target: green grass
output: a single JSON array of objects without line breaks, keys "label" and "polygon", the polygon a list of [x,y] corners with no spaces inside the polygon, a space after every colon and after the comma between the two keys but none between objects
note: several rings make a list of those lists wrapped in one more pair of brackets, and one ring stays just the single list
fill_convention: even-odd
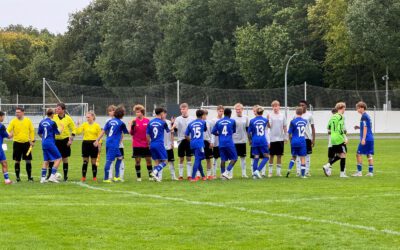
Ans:
[{"label": "green grass", "polygon": [[[288,179],[275,177],[262,180],[243,180],[239,178],[240,168],[236,165],[234,181],[219,180],[194,183],[169,181],[169,170],[164,170],[165,182],[155,183],[145,180],[141,183],[136,182],[129,144],[126,140],[127,166],[125,183],[109,184],[87,182],[88,186],[79,185],[81,162],[79,140],[73,143],[73,156],[70,161],[70,182],[57,184],[38,184],[38,176],[35,183],[28,183],[24,175],[22,183],[0,186],[1,227],[0,234],[0,249],[85,249],[89,248],[100,249],[112,248],[119,249],[293,249],[400,249],[400,177],[397,160],[400,140],[376,140],[376,175],[372,178],[360,178],[338,179],[338,165],[334,166],[334,176],[327,178],[322,175],[321,166],[326,160],[326,140],[318,140],[312,159],[312,177],[304,180],[292,176]],[[355,153],[357,141],[353,140],[349,146],[348,173],[355,171]],[[39,176],[42,156],[40,146],[34,148],[34,175]],[[285,169],[290,157],[287,153],[284,160]],[[10,160],[10,172],[13,172],[13,164]],[[6,156],[11,159],[10,149]],[[142,172],[146,172],[143,164]]]}]

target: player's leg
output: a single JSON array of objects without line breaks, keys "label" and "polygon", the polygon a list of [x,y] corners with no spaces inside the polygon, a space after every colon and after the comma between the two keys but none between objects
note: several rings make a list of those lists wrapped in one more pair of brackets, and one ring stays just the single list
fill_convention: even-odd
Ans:
[{"label": "player's leg", "polygon": [[212,172],[213,178],[217,178],[218,159],[220,158],[219,147],[214,147],[212,151],[213,151],[213,161]]},{"label": "player's leg", "polygon": [[240,159],[241,170],[242,178],[249,178],[247,177],[246,168],[246,143],[241,143],[239,144],[235,144],[235,147],[238,155]]},{"label": "player's leg", "polygon": [[258,169],[259,169],[259,165],[260,155],[261,154],[260,151],[259,147],[252,147],[251,151],[254,158],[253,159],[252,166],[252,170],[253,174],[252,175],[253,179],[260,179],[262,178],[261,174]]},{"label": "player's leg", "polygon": [[49,167],[49,161],[46,161],[46,157],[44,157],[45,159],[42,166],[41,174],[41,178],[40,183],[44,183],[47,182],[48,177],[47,179],[46,177],[47,170]]},{"label": "player's leg", "polygon": [[71,147],[69,146],[68,145],[69,138],[64,138],[66,139],[60,140],[60,146],[59,150],[61,154],[62,158],[63,166],[64,182],[68,180],[69,164],[69,158],[71,154]]},{"label": "player's leg", "polygon": [[265,167],[267,164],[269,160],[269,152],[268,154],[267,150],[264,149],[263,151],[265,152],[262,152],[263,158],[261,161],[260,165],[259,165],[258,170],[259,172],[263,171],[261,170],[266,168]]},{"label": "player's leg", "polygon": [[282,155],[277,155],[277,159],[276,170],[276,174],[277,176],[281,176],[282,160]]},{"label": "player's leg", "polygon": [[19,182],[21,181],[20,176],[20,162],[22,157],[21,146],[23,144],[14,141],[13,144],[13,156],[15,172],[16,177],[16,181]]},{"label": "player's leg", "polygon": [[[50,177],[48,181],[55,183],[57,183],[59,182],[56,177],[56,174],[59,166],[62,160],[61,154],[60,153],[56,147],[53,147],[55,148],[49,150],[50,159],[49,157],[49,159],[54,161],[54,167],[53,165],[52,171]],[[65,176],[64,179],[65,181]]]},{"label": "player's leg", "polygon": [[[135,164],[135,170],[137,178],[137,181],[141,181],[141,164],[140,166],[141,161],[141,157],[137,156],[134,155],[133,158],[134,156]],[[147,159],[146,162],[147,164]]]},{"label": "player's leg", "polygon": [[12,182],[9,178],[8,169],[8,165],[7,163],[5,154],[3,150],[1,148],[0,151],[0,160],[2,167],[2,171],[4,178],[5,184],[11,184]]},{"label": "player's leg", "polygon": [[351,175],[354,177],[361,177],[362,175],[362,163],[363,165],[362,156],[360,153],[356,153],[357,170],[354,174]]},{"label": "player's leg", "polygon": [[152,157],[148,156],[146,157],[145,157],[147,172],[148,172],[149,180],[152,180],[151,174],[153,170],[153,168],[151,158]]},{"label": "player's leg", "polygon": [[106,145],[106,160],[104,168],[104,175],[103,182],[107,183],[111,183],[110,174],[110,170],[113,162],[115,158],[114,152],[108,147]]},{"label": "player's leg", "polygon": [[[272,155],[271,153],[270,158],[268,172],[268,177],[272,177],[273,173],[274,157],[273,153]],[[272,148],[271,151],[272,153]]]},{"label": "player's leg", "polygon": [[195,149],[194,151],[195,153],[195,157],[192,171],[191,180],[193,182],[199,180],[196,177],[197,172],[199,168],[200,163],[201,164],[200,160],[201,161],[199,157],[199,153],[196,151],[199,151],[199,149]]},{"label": "player's leg", "polygon": [[301,177],[303,178],[307,178],[306,173],[307,170],[306,165],[306,157],[308,156],[303,157],[305,156],[301,156],[300,158],[301,164]]},{"label": "player's leg", "polygon": [[175,162],[174,151],[173,149],[169,149],[167,152],[169,168],[170,170],[171,180],[177,180],[175,173],[174,162]]},{"label": "player's leg", "polygon": [[82,182],[86,181],[86,176],[88,167],[89,159],[88,157],[83,157],[82,160],[83,158],[82,171],[82,176],[81,180]]},{"label": "player's leg", "polygon": [[186,158],[187,176],[190,177],[192,176],[192,165],[191,158],[193,154],[193,152],[191,148],[190,147],[190,142],[188,140],[184,140],[185,144],[184,145],[184,150]]},{"label": "player's leg", "polygon": [[226,148],[225,149],[226,152],[225,152],[227,160],[230,160],[229,164],[226,170],[222,176],[228,180],[232,178],[230,174],[231,171],[232,173],[235,163],[237,162],[238,156],[235,147],[228,147]]},{"label": "player's leg", "polygon": [[307,176],[311,176],[310,170],[311,162],[312,147],[312,143],[311,140],[307,139],[306,141],[307,149],[307,154],[305,158],[306,170],[306,174]]},{"label": "player's leg", "polygon": [[[116,178],[119,178],[118,181],[124,182],[125,165],[124,158],[124,148],[120,147],[119,149],[121,156],[121,162],[119,164],[119,176]],[[117,161],[116,164],[118,161],[117,159]]]},{"label": "player's leg", "polygon": [[[166,156],[164,156],[166,157],[160,157],[165,159],[161,159],[155,160],[155,165],[156,165],[152,173],[152,177],[153,177],[155,181],[160,182],[161,180],[158,176],[158,175],[164,168],[167,164]],[[166,155],[166,152],[165,154]]]},{"label": "player's leg", "polygon": [[[32,159],[32,155],[29,151],[30,147],[30,143],[28,142],[23,144],[23,150],[22,159],[25,160],[26,174],[27,172],[28,180],[29,182],[33,182],[32,171],[32,165],[31,161]],[[29,152],[29,155],[28,153]]]},{"label": "player's leg", "polygon": [[92,157],[91,160],[92,169],[93,181],[97,181],[97,167],[98,169],[97,164],[97,155],[96,158]]},{"label": "player's leg", "polygon": [[292,150],[292,157],[289,163],[288,170],[286,176],[287,177],[289,177],[291,171],[295,164],[297,157],[298,159],[297,154],[297,149],[293,147],[292,146],[291,152]]},{"label": "player's leg", "polygon": [[343,143],[342,147],[342,151],[339,155],[340,159],[340,177],[345,178],[349,177],[346,174],[346,154],[347,150],[345,145]]},{"label": "player's leg", "polygon": [[179,162],[178,166],[179,170],[178,169],[179,175],[179,180],[183,180],[184,170],[184,158],[185,154],[184,147],[184,143],[182,140],[178,145],[178,152]]},{"label": "player's leg", "polygon": [[374,170],[374,163],[373,156],[374,155],[370,154],[368,156],[367,154],[369,167],[368,170],[368,174],[365,176],[373,176]]}]

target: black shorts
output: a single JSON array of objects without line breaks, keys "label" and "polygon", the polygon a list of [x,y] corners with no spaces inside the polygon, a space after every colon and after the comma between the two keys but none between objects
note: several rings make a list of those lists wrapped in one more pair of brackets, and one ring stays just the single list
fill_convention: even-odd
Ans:
[{"label": "black shorts", "polygon": [[347,151],[347,146],[343,143],[339,145],[332,145],[332,151],[334,155],[337,154],[346,153]]},{"label": "black shorts", "polygon": [[213,158],[213,151],[210,147],[210,142],[209,142],[205,140],[204,143],[205,147],[204,149],[205,155],[205,159],[209,159]]},{"label": "black shorts", "polygon": [[132,158],[142,158],[151,157],[150,149],[147,147],[133,147],[133,153]]},{"label": "black shorts", "polygon": [[189,157],[193,156],[193,153],[190,147],[190,142],[188,140],[184,139],[179,143],[178,148],[178,157]]},{"label": "black shorts", "polygon": [[334,157],[335,155],[335,154],[332,147],[328,147],[328,159],[330,159]]},{"label": "black shorts", "polygon": [[30,145],[29,141],[25,143],[13,142],[13,160],[18,162],[21,161],[21,157],[24,160],[32,160],[32,153],[30,153],[27,157],[26,153],[28,152]]},{"label": "black shorts", "polygon": [[307,151],[308,156],[310,154],[312,154],[312,143],[310,139],[306,139]]},{"label": "black shorts", "polygon": [[168,163],[169,162],[173,162],[175,161],[174,154],[174,150],[172,149],[171,149],[167,150]]},{"label": "black shorts", "polygon": [[213,153],[213,158],[217,159],[220,158],[219,147],[213,147],[212,151]]},{"label": "black shorts", "polygon": [[270,155],[274,155],[279,156],[284,155],[284,141],[274,141],[276,142],[271,142],[270,145]]},{"label": "black shorts", "polygon": [[58,140],[57,139],[55,143],[62,157],[62,158],[66,158],[71,156],[71,147],[67,145],[69,141],[69,138],[65,138],[65,139]]},{"label": "black shorts", "polygon": [[235,146],[237,153],[238,157],[246,157],[246,143],[237,143],[239,144],[235,144]]},{"label": "black shorts", "polygon": [[83,141],[82,144],[82,157],[86,158],[91,157],[93,159],[97,158],[98,154],[98,147],[96,147],[93,145],[94,141]]}]

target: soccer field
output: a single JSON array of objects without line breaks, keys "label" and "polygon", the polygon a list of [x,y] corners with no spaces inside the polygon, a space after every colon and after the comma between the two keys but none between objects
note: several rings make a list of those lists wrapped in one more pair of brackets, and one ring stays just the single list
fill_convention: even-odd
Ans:
[{"label": "soccer field", "polygon": [[[339,179],[339,166],[335,164],[332,178],[325,178],[321,169],[327,158],[325,140],[318,140],[312,157],[311,178],[307,179],[296,178],[294,173],[289,179],[281,177],[259,180],[244,180],[239,177],[240,169],[238,163],[235,170],[235,179],[228,181],[219,180],[191,183],[187,181],[170,182],[168,169],[164,170],[164,181],[160,183],[149,182],[146,178],[140,184],[136,181],[129,140],[125,141],[126,149],[126,182],[112,184],[94,183],[90,180],[86,183],[80,183],[81,162],[80,141],[74,141],[70,164],[70,182],[57,184],[39,184],[39,178],[42,155],[39,143],[34,148],[34,167],[35,183],[28,183],[24,175],[21,183],[0,186],[1,225],[0,236],[0,248],[5,249],[112,249],[291,249],[297,248],[310,249],[400,249],[400,172],[398,168],[398,154],[400,140],[382,139],[376,141],[375,177]],[[356,169],[355,152],[358,141],[352,140],[349,146],[349,154],[346,173],[350,174]],[[9,160],[11,178],[15,180],[13,164],[11,160],[11,149],[6,153]],[[289,146],[285,147],[284,170],[289,160]],[[99,171],[102,178],[104,154]],[[21,164],[21,173],[25,173],[25,166]],[[141,172],[146,172],[143,164]]]}]

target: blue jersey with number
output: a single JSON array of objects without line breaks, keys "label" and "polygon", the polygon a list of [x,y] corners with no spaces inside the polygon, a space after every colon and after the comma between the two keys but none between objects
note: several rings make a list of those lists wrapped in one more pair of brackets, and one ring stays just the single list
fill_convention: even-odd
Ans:
[{"label": "blue jersey with number", "polygon": [[0,122],[0,150],[2,150],[1,146],[3,143],[4,138],[8,138],[9,135],[8,134],[6,130],[6,127],[2,124]]},{"label": "blue jersey with number", "polygon": [[151,141],[150,143],[150,147],[152,148],[156,146],[164,147],[164,132],[165,132],[169,133],[170,131],[166,122],[158,118],[154,118],[154,119],[150,121],[146,129],[146,134],[150,136]]},{"label": "blue jersey with number", "polygon": [[191,149],[204,148],[204,132],[207,131],[207,126],[205,121],[201,119],[196,119],[188,124],[188,126],[185,132],[185,135],[191,137],[190,144]]},{"label": "blue jersey with number", "polygon": [[306,145],[305,137],[305,133],[307,124],[307,121],[299,116],[291,121],[288,132],[292,137],[291,142],[292,147],[300,147]]},{"label": "blue jersey with number", "polygon": [[46,149],[47,148],[55,145],[55,135],[60,133],[58,129],[57,125],[54,121],[49,118],[46,118],[40,122],[38,130],[38,134],[41,135],[42,139],[42,148]]},{"label": "blue jersey with number", "polygon": [[248,132],[250,135],[252,139],[252,147],[264,146],[268,145],[267,138],[266,136],[267,132],[268,119],[261,116],[258,116],[250,120],[250,123],[248,128]]},{"label": "blue jersey with number", "polygon": [[372,122],[370,116],[365,112],[364,112],[361,117],[360,126],[360,139],[364,138],[363,137],[364,127],[368,128],[367,129],[366,137],[366,141],[374,141],[374,137],[372,131]]},{"label": "blue jersey with number", "polygon": [[113,118],[107,122],[103,129],[104,130],[106,135],[107,135],[106,146],[109,147],[114,147],[119,148],[119,145],[123,134],[128,134],[128,131],[124,122],[117,118]]},{"label": "blue jersey with number", "polygon": [[219,137],[219,146],[220,148],[227,147],[234,147],[234,144],[232,136],[236,131],[236,121],[228,117],[225,117],[217,121],[211,133]]}]

